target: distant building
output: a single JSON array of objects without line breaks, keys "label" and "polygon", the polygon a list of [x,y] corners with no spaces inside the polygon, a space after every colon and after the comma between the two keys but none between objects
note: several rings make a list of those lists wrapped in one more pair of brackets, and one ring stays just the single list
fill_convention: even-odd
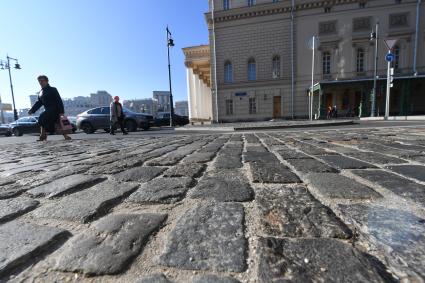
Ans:
[{"label": "distant building", "polygon": [[108,106],[112,101],[112,95],[105,91],[99,91],[96,93],[90,94],[91,101],[92,105],[101,106]]},{"label": "distant building", "polygon": [[[32,95],[29,96],[30,100],[30,107],[32,107],[38,100],[38,91],[36,94]],[[41,107],[38,111],[33,114],[36,116],[38,115],[43,111],[44,107]]]},{"label": "distant building", "polygon": [[[17,109],[19,119],[20,118],[25,117],[27,116],[31,116],[27,114],[29,113],[27,112],[31,109],[30,108],[26,108],[22,109]],[[36,113],[32,115],[35,116],[39,115],[39,112],[38,114]],[[12,118],[14,121],[13,113],[12,111]],[[41,110],[40,112],[42,112]]]},{"label": "distant building", "polygon": [[[71,99],[63,99],[62,98],[65,110],[65,114],[69,116],[75,116],[87,110],[92,108],[104,106],[108,106],[112,100],[112,96],[108,92],[104,91],[99,91],[96,93],[90,94],[90,96],[78,96]],[[36,95],[29,95],[31,106],[38,100],[38,94]],[[41,109],[34,114],[39,115],[43,110]]]},{"label": "distant building", "polygon": [[175,106],[175,113],[182,116],[189,116],[188,103],[188,101],[176,101]]},{"label": "distant building", "polygon": [[158,102],[158,112],[165,112],[170,111],[170,92],[168,91],[153,91],[153,98],[157,100]]},{"label": "distant building", "polygon": [[91,108],[97,107],[99,106],[103,106],[103,104],[93,104],[92,101],[91,97],[87,97],[79,96],[72,99],[63,99],[64,106],[66,114],[66,115],[71,116],[75,116]]},{"label": "distant building", "polygon": [[123,104],[123,106],[135,112],[147,113],[150,114],[155,115],[158,111],[158,102],[156,99],[148,98],[147,99],[143,99],[125,100]]},{"label": "distant building", "polygon": [[[6,124],[10,124],[8,123],[14,122],[14,116],[13,112],[9,111],[3,111],[3,116],[5,125]],[[26,115],[27,117],[27,114]]]}]

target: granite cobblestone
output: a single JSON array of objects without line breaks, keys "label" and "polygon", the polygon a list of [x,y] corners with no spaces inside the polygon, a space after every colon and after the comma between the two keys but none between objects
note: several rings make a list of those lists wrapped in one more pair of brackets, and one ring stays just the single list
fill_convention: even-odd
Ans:
[{"label": "granite cobblestone", "polygon": [[6,153],[0,162],[0,281],[59,282],[217,282],[417,282],[425,281],[424,250],[425,197],[424,180],[424,156],[425,142],[423,129],[401,127],[396,129],[374,128],[335,131],[326,128],[318,130],[255,132],[228,134],[155,135],[117,139],[75,140],[69,143],[57,142],[18,144],[0,147]]}]

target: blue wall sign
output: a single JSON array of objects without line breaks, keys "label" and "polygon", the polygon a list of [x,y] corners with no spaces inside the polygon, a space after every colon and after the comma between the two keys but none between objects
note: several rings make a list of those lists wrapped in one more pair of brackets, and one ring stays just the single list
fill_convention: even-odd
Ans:
[{"label": "blue wall sign", "polygon": [[247,93],[245,92],[239,92],[234,94],[236,95],[234,96],[240,96],[238,97],[243,96],[247,96]]},{"label": "blue wall sign", "polygon": [[387,62],[393,62],[395,58],[395,55],[391,53],[388,53],[385,58]]}]

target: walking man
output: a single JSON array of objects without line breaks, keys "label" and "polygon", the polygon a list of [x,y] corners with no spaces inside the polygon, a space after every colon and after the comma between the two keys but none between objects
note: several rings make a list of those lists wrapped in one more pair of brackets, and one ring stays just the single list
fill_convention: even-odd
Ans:
[{"label": "walking man", "polygon": [[123,135],[127,135],[128,134],[124,127],[124,120],[125,116],[123,110],[122,105],[119,101],[119,97],[115,95],[113,103],[111,101],[110,108],[110,133],[111,135],[115,135],[115,128],[117,123],[119,124]]},{"label": "walking man", "polygon": [[[38,78],[38,81],[42,89],[39,93],[38,100],[27,113],[31,115],[37,111],[41,106],[44,106],[44,112],[40,114],[38,121],[40,125],[40,134],[39,141],[47,141],[47,133],[55,133],[55,124],[59,122],[60,117],[64,115],[65,112],[63,103],[58,91],[56,88],[50,86],[48,77],[44,75],[40,75]],[[67,134],[63,134],[65,140],[72,140]]]}]

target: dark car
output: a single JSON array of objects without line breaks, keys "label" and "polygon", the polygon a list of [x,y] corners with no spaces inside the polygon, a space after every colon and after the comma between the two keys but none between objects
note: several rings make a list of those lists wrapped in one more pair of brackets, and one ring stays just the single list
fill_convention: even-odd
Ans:
[{"label": "dark car", "polygon": [[[110,126],[110,109],[109,105],[104,107],[99,107],[88,110],[78,115],[77,116],[77,128],[81,129],[88,134],[93,133],[97,130],[102,129],[106,131],[104,132],[109,132]],[[126,129],[131,132],[133,131],[137,131],[138,128],[142,128],[144,130],[148,130],[152,123],[153,119],[152,115],[145,114],[141,113],[136,113],[129,110],[123,107],[123,111],[125,115],[124,124]]]},{"label": "dark car", "polygon": [[0,135],[2,135],[7,136],[7,137],[12,135],[12,133],[9,125],[4,124],[0,124]]},{"label": "dark car", "polygon": [[[170,124],[170,113],[168,112],[158,112],[158,113],[155,119],[155,125],[158,126],[169,126]],[[188,117],[184,116],[179,116],[181,115],[174,114],[173,119],[174,124],[180,126],[181,126],[185,125],[189,123],[189,121]]]},{"label": "dark car", "polygon": [[15,136],[21,136],[24,134],[35,133],[39,133],[40,131],[40,126],[39,126],[37,117],[23,117],[16,120],[16,121],[9,124],[10,129],[11,133]]}]

